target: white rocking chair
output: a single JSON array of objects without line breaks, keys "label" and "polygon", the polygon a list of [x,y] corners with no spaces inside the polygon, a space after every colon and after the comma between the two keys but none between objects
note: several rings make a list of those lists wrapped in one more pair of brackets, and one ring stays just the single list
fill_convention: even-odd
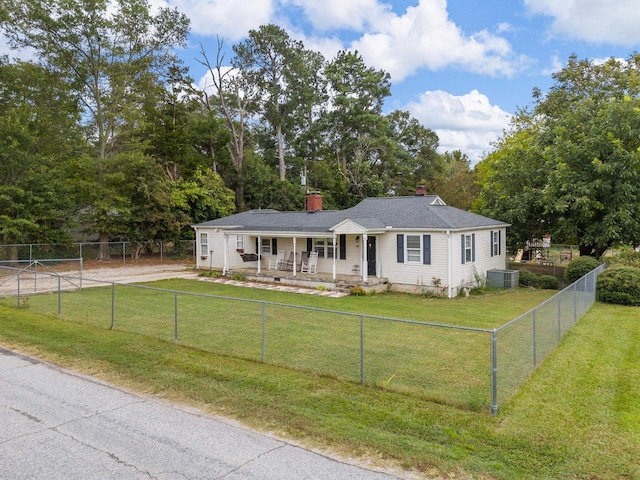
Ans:
[{"label": "white rocking chair", "polygon": [[310,273],[314,274],[317,273],[317,269],[318,253],[316,252],[311,252],[307,261],[303,261],[301,267],[301,273]]},{"label": "white rocking chair", "polygon": [[268,269],[274,269],[278,270],[283,262],[284,262],[285,251],[283,250],[279,250],[276,257],[271,257],[269,261]]}]

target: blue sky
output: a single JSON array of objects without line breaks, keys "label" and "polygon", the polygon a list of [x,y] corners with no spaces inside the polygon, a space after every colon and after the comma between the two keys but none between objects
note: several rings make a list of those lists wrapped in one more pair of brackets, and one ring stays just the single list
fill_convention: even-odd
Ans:
[{"label": "blue sky", "polygon": [[[229,46],[243,40],[249,31],[267,23],[277,24],[310,49],[319,51],[330,61],[340,49],[358,50],[367,64],[391,73],[392,95],[385,104],[387,112],[396,109],[407,110],[425,126],[435,131],[440,139],[440,152],[461,150],[475,163],[492,149],[491,144],[501,136],[516,108],[530,104],[532,89],[537,87],[545,91],[552,85],[551,74],[565,65],[570,55],[597,60],[613,56],[624,59],[640,48],[640,0],[265,0],[149,0],[153,7],[175,7],[191,19],[191,32],[188,47],[178,52],[190,68],[192,76],[200,86],[206,83],[205,70],[197,61],[201,43],[211,58],[215,58],[217,35]],[[7,46],[0,38],[0,53],[7,53]]]},{"label": "blue sky", "polygon": [[229,45],[242,41],[249,30],[267,23],[277,24],[309,48],[319,51],[329,60],[341,49],[359,50],[367,64],[390,72],[392,79],[392,97],[386,101],[386,110],[401,109],[408,110],[425,125],[439,134],[441,152],[459,149],[468,155],[474,163],[492,149],[491,145],[508,126],[509,118],[518,108],[530,104],[534,86],[546,91],[552,83],[551,74],[564,66],[574,52],[579,58],[602,59],[613,56],[624,59],[640,47],[640,0],[393,0],[155,0],[153,4],[176,7],[192,19],[191,46],[180,54],[190,66],[192,76],[203,83],[204,70],[194,62],[201,42],[211,57],[216,53],[216,34]]}]

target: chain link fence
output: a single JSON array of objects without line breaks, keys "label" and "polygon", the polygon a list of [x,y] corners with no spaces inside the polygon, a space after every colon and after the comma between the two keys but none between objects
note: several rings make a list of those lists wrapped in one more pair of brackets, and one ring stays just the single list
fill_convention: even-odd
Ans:
[{"label": "chain link fence", "polygon": [[115,260],[125,262],[129,259],[134,259],[142,257],[163,259],[195,259],[195,240],[182,240],[173,242],[156,242],[152,241],[136,242],[79,242],[67,244],[6,244],[0,245],[0,262],[17,261],[15,260],[41,261],[49,259],[72,259],[81,258],[86,261],[96,259],[102,251]]},{"label": "chain link fence", "polygon": [[125,331],[211,352],[392,390],[474,410],[490,409],[494,414],[517,390],[566,333],[590,307],[595,300],[595,280],[600,267],[529,312],[494,330],[429,323],[276,303],[160,289],[145,286],[105,282],[38,271],[34,272],[0,266],[0,303],[97,327]]}]

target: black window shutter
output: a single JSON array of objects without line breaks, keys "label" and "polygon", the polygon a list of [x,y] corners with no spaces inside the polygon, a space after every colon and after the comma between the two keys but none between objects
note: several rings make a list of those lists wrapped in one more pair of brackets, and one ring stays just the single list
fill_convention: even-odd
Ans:
[{"label": "black window shutter", "polygon": [[257,254],[261,254],[262,253],[260,248],[259,241],[258,237],[256,237],[255,242],[256,248],[256,252]]},{"label": "black window shutter", "polygon": [[272,238],[271,242],[272,246],[272,254],[277,254],[277,238]]},{"label": "black window shutter", "polygon": [[494,255],[494,247],[493,242],[494,244],[494,239],[493,234],[494,236],[494,231],[490,231],[490,256],[493,257]]},{"label": "black window shutter", "polygon": [[404,263],[404,234],[397,234],[397,263]]},{"label": "black window shutter", "polygon": [[344,234],[340,234],[339,237],[339,258],[342,260],[346,260],[346,235]]},{"label": "black window shutter", "polygon": [[501,230],[499,230],[498,233],[498,242],[499,246],[498,250],[498,254],[501,255]]},{"label": "black window shutter", "polygon": [[423,235],[423,264],[430,265],[431,263],[431,259],[430,252],[431,244],[430,239],[431,241],[431,236],[429,235]]},{"label": "black window shutter", "polygon": [[461,236],[461,263],[464,264],[465,264],[465,236],[463,233]]},{"label": "black window shutter", "polygon": [[475,234],[472,234],[472,262],[475,262]]},{"label": "black window shutter", "polygon": [[309,252],[309,253],[313,251],[313,239],[311,238],[307,238],[307,252]]}]

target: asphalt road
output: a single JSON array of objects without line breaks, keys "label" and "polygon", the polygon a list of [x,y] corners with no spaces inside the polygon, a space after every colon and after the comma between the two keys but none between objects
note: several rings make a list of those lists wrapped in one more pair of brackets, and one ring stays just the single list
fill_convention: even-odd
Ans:
[{"label": "asphalt road", "polygon": [[209,416],[149,397],[138,396],[85,376],[0,348],[0,479],[102,479],[223,479],[228,480],[251,479],[271,480],[332,479],[364,480],[402,478],[374,471],[308,450],[279,439],[253,431],[222,418]]}]

